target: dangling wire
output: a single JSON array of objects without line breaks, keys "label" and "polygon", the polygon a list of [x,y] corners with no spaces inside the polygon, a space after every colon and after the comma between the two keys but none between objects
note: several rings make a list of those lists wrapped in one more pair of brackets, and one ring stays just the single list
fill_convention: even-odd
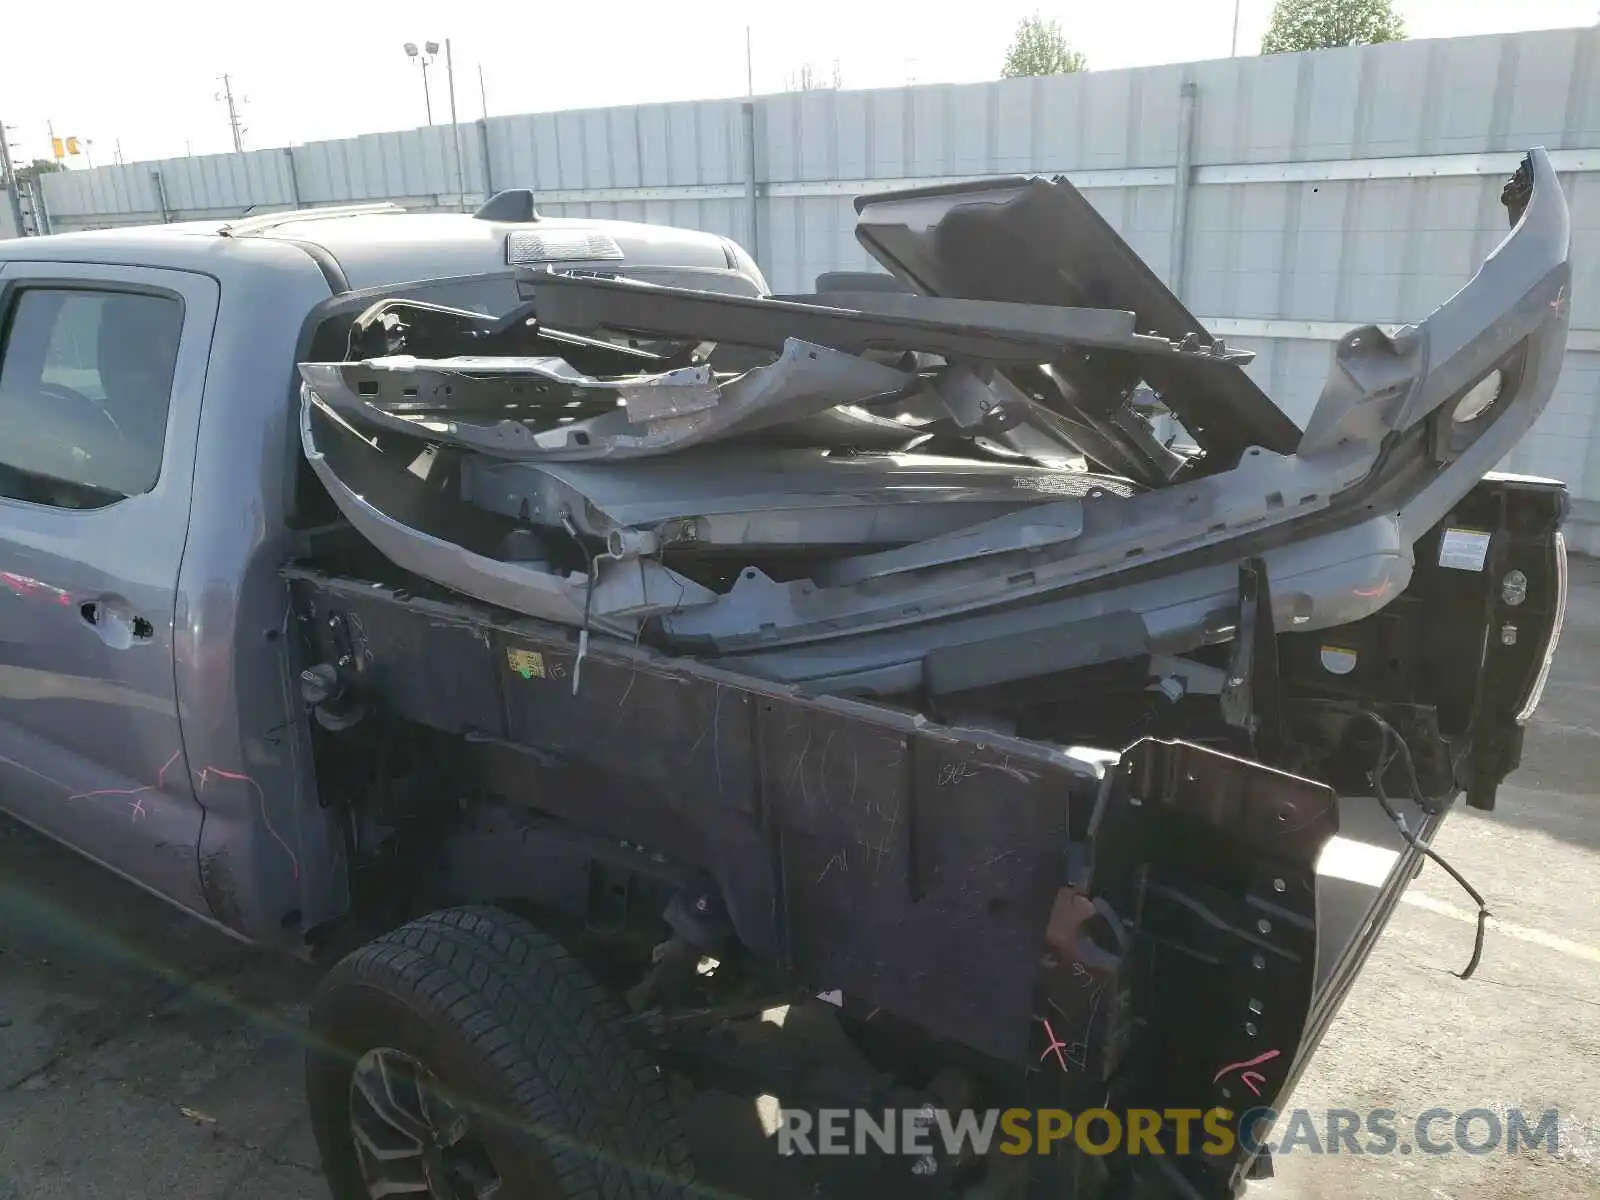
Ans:
[{"label": "dangling wire", "polygon": [[1378,760],[1372,775],[1374,793],[1380,805],[1409,845],[1442,868],[1474,901],[1478,909],[1475,939],[1471,958],[1463,971],[1451,973],[1463,980],[1471,978],[1480,963],[1485,941],[1487,921],[1491,915],[1483,897],[1462,874],[1428,844],[1423,842],[1410,828],[1403,815],[1395,808],[1384,787],[1383,779],[1395,758],[1399,757],[1405,772],[1406,781],[1412,798],[1420,807],[1428,808],[1420,787],[1409,746],[1389,723],[1371,710],[1357,710],[1377,727],[1381,739]]},{"label": "dangling wire", "polygon": [[578,648],[573,667],[572,693],[575,697],[578,693],[582,666],[588,649],[592,603],[597,581],[597,561],[584,542],[570,514],[564,511],[561,516],[562,526],[577,545],[586,562],[587,583],[582,621],[580,628]]}]

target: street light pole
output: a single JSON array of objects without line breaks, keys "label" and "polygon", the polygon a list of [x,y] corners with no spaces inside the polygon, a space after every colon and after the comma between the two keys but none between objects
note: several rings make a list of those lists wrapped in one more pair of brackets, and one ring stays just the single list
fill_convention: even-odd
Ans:
[{"label": "street light pole", "polygon": [[439,48],[438,42],[425,42],[420,51],[416,43],[406,42],[403,47],[408,57],[420,65],[424,87],[426,115],[428,125],[432,127],[434,123],[431,106],[431,93],[428,77],[428,68]]}]

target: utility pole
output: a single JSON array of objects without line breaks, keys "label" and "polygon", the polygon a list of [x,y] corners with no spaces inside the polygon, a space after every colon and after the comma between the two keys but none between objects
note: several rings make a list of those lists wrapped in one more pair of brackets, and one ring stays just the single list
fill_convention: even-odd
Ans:
[{"label": "utility pole", "polygon": [[1241,0],[1235,0],[1234,7],[1232,40],[1231,45],[1231,57],[1238,57],[1238,35],[1240,15]]},{"label": "utility pole", "polygon": [[488,113],[484,72],[480,61],[477,68],[478,76],[480,87],[480,99],[482,110],[482,117],[487,120]]},{"label": "utility pole", "polygon": [[124,161],[123,152],[120,141],[120,136],[115,141],[115,149],[114,158],[116,165],[123,165]]},{"label": "utility pole", "polygon": [[233,147],[236,153],[243,153],[242,137],[245,131],[238,109],[241,102],[236,102],[231,84],[231,76],[225,73],[220,76],[224,89],[215,98],[226,102]]},{"label": "utility pole", "polygon": [[746,57],[747,79],[747,96],[753,98],[753,64],[752,41],[752,31],[751,26],[747,24],[746,29]]},{"label": "utility pole", "polygon": [[0,120],[0,181],[5,184],[16,237],[26,236],[20,194],[20,188],[10,154],[8,136],[4,122]]},{"label": "utility pole", "polygon": [[464,161],[461,142],[461,132],[457,114],[453,69],[453,60],[450,38],[445,38],[445,45],[450,111],[455,159],[458,200],[458,208],[465,212]]}]

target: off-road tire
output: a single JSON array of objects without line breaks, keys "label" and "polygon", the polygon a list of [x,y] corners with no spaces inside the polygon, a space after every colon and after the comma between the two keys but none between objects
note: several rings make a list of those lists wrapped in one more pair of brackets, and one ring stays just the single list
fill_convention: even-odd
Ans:
[{"label": "off-road tire", "polygon": [[506,1200],[679,1200],[692,1194],[690,1160],[659,1074],[632,1045],[618,1023],[620,1012],[581,964],[533,926],[497,909],[467,908],[434,912],[352,952],[325,977],[312,1008],[307,1066],[307,1098],[324,1170],[335,1200],[366,1200],[350,1124],[350,1080],[356,1059],[375,1046],[393,1047],[416,1059],[483,1113],[489,1155],[503,1179]]},{"label": "off-road tire", "polygon": [[636,1161],[650,1165],[655,1176],[686,1181],[693,1177],[692,1159],[664,1078],[621,1024],[627,1014],[608,991],[558,941],[532,923],[504,909],[483,905],[470,905],[435,911],[388,935],[387,939],[423,936],[433,927],[454,937],[469,939],[498,963],[511,965],[525,976],[538,975],[541,981],[533,999],[571,992],[570,1010],[581,1027],[574,1026],[575,1036],[591,1044],[602,1038],[610,1048],[603,1067],[598,1057],[591,1058],[591,1069],[580,1082],[595,1089],[595,1106],[617,1109],[617,1119]]}]

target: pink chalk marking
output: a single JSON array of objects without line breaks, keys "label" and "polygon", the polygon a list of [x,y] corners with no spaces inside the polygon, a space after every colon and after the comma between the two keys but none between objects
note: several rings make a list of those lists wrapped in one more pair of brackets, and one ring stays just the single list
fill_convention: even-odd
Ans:
[{"label": "pink chalk marking", "polygon": [[1050,1040],[1050,1045],[1040,1054],[1040,1062],[1053,1052],[1064,1073],[1068,1072],[1069,1068],[1062,1051],[1068,1046],[1055,1035],[1048,1018],[1035,1018],[1041,1021]]},{"label": "pink chalk marking", "polygon": [[164,788],[165,784],[165,774],[168,769],[172,767],[179,757],[181,751],[175,750],[172,755],[162,767],[158,773],[156,785],[157,788]]},{"label": "pink chalk marking", "polygon": [[[299,880],[300,869],[295,853],[272,825],[267,813],[265,798],[260,786],[248,775],[211,766],[193,774],[201,793],[211,777],[246,783],[255,791],[264,825],[289,858],[294,879]],[[144,794],[165,789],[165,774],[176,764],[182,752],[176,749],[159,770],[154,784],[125,789],[102,789],[72,794],[67,797],[68,801],[120,795],[128,800],[133,821],[147,814],[142,798]]]},{"label": "pink chalk marking", "polygon": [[135,821],[147,813],[142,798],[143,794],[164,788],[166,773],[178,759],[180,752],[176,750],[160,769],[154,785],[143,785],[129,789],[102,789],[72,794],[67,797],[67,801],[112,796],[127,797],[132,815],[131,819]]},{"label": "pink chalk marking", "polygon": [[118,796],[131,797],[154,789],[153,785],[143,785],[130,789],[100,789],[86,792],[74,793],[68,796],[67,800],[89,799],[108,796]]},{"label": "pink chalk marking", "polygon": [[1218,1082],[1226,1075],[1236,1070],[1241,1070],[1240,1080],[1257,1096],[1261,1095],[1259,1085],[1266,1082],[1265,1077],[1259,1072],[1249,1069],[1263,1064],[1280,1056],[1281,1050],[1273,1049],[1251,1059],[1226,1065],[1217,1072],[1212,1080],[1214,1084]]},{"label": "pink chalk marking", "polygon": [[293,878],[298,881],[300,873],[297,857],[288,844],[272,825],[268,816],[264,792],[252,777],[246,774],[230,771],[213,766],[209,766],[194,774],[199,784],[199,789],[202,793],[210,777],[214,776],[219,778],[248,784],[256,793],[259,810],[265,826],[269,833],[278,843],[290,860]]}]

